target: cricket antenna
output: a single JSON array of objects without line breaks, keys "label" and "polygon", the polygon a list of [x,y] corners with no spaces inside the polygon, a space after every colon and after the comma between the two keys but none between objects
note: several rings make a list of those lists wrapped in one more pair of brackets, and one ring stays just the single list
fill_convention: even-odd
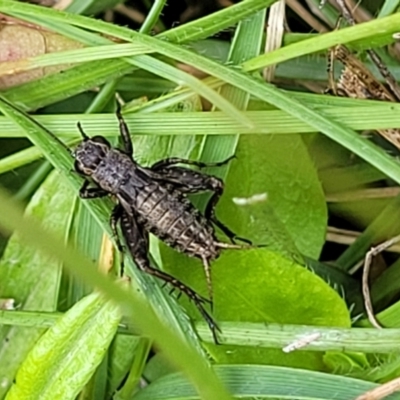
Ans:
[{"label": "cricket antenna", "polygon": [[83,138],[84,141],[89,140],[89,138],[84,131],[82,127],[80,122],[78,122],[77,125],[78,129],[80,133]]},{"label": "cricket antenna", "polygon": [[117,100],[116,105],[116,110],[115,112],[118,118],[121,118],[121,105]]}]

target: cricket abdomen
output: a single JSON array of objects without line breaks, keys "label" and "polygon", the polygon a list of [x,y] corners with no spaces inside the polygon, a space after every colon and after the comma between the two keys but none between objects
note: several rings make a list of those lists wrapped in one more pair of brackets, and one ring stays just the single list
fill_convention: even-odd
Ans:
[{"label": "cricket abdomen", "polygon": [[201,258],[214,259],[219,255],[219,249],[215,247],[215,239],[213,226],[209,222],[190,202],[188,199],[179,192],[165,186],[151,184],[146,186],[137,194],[134,208],[140,223],[150,232],[170,246],[189,255]]}]

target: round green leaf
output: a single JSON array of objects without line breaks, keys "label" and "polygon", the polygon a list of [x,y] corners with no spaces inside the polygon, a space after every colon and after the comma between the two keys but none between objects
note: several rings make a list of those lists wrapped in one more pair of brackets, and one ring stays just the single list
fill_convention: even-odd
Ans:
[{"label": "round green leaf", "polygon": [[[225,183],[225,192],[217,209],[217,216],[236,233],[249,239],[256,243],[267,244],[272,248],[288,254],[297,251],[309,257],[317,259],[324,243],[327,221],[327,210],[324,195],[315,168],[300,135],[249,135],[240,137],[239,145],[236,152],[237,160],[232,161],[227,179]],[[255,195],[265,195],[265,200],[246,205],[238,205],[234,203],[235,198],[250,199]]]}]

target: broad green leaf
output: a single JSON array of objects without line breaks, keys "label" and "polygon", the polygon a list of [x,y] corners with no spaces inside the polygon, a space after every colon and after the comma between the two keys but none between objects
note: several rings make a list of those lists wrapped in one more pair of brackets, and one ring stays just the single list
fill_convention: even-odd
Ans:
[{"label": "broad green leaf", "polygon": [[[267,244],[283,252],[294,252],[296,248],[301,254],[317,259],[325,241],[325,234],[327,222],[327,210],[323,192],[312,162],[300,136],[296,135],[282,136],[278,135],[267,137],[259,135],[241,136],[236,154],[237,160],[233,161],[225,186],[225,194],[218,208],[217,215],[224,221],[236,232],[241,236],[251,239],[254,243]],[[234,198],[249,198],[260,194],[265,195],[266,199],[254,205],[247,205],[239,206],[233,202]]]},{"label": "broad green leaf", "polygon": [[[33,247],[28,247],[20,241],[19,235],[14,234],[11,238],[0,262],[0,297],[14,298],[16,303],[24,310],[56,312],[61,270],[61,264],[45,255]],[[68,223],[76,196],[58,172],[53,172],[40,187],[32,198],[26,210],[27,214],[36,218],[47,229],[61,236],[66,240],[69,227]],[[21,362],[43,331],[42,329],[2,326],[0,324],[0,336],[2,345],[0,352],[0,375],[3,383],[0,387],[0,398],[7,391]]]},{"label": "broad green leaf", "polygon": [[[309,271],[277,254],[264,249],[252,250],[244,250],[237,253],[230,251],[222,255],[220,259],[215,262],[213,271],[215,279],[219,284],[215,288],[215,314],[218,320],[265,322],[320,325],[325,326],[350,326],[349,314],[345,304],[338,294],[321,279]],[[324,369],[320,361],[321,354],[297,352],[286,354],[279,350],[261,350],[255,347],[252,351],[236,346],[223,347],[213,346],[211,351],[219,363],[256,363],[293,366],[316,369]],[[327,303],[327,307],[320,306]]]},{"label": "broad green leaf", "polygon": [[[333,326],[350,327],[350,317],[344,300],[324,281],[305,268],[279,255],[264,248],[259,249],[227,250],[211,265],[214,285],[214,315],[218,321],[241,321],[288,324],[302,324],[322,326]],[[321,353],[307,353],[298,352],[286,354],[279,350],[265,349],[234,346],[221,346],[209,345],[208,349],[218,363],[257,363],[293,366],[314,369],[325,369]],[[165,268],[207,297],[204,273],[200,263],[163,246],[162,251]],[[200,317],[195,311],[196,319]],[[321,308],[321,304],[327,305]]]},{"label": "broad green leaf", "polygon": [[351,311],[353,318],[363,312],[364,308],[364,302],[363,300],[361,286],[358,280],[353,276],[329,263],[324,263],[311,259],[307,257],[303,257],[306,266],[314,273],[320,277],[338,292],[343,298]]},{"label": "broad green leaf", "polygon": [[28,355],[18,371],[15,384],[11,388],[7,395],[6,400],[35,399],[59,399],[66,400],[75,398],[79,392],[88,381],[103,358],[116,332],[121,316],[119,308],[113,301],[107,300],[98,292],[87,296],[78,302],[43,335]]}]

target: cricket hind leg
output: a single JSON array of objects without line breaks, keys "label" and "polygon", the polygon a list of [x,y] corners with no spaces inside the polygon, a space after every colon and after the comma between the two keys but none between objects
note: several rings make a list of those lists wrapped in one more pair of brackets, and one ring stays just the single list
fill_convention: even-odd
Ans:
[{"label": "cricket hind leg", "polygon": [[[214,176],[182,167],[176,166],[174,164],[189,161],[192,165],[203,166],[209,166],[209,164],[200,163],[188,160],[174,158],[160,161],[152,166],[152,170],[158,173],[164,181],[170,183],[180,191],[186,194],[194,194],[209,191],[213,192],[211,197],[205,208],[205,217],[215,224],[230,240],[234,244],[236,239],[248,244],[252,244],[251,240],[239,237],[217,218],[215,212],[215,208],[219,200],[223,193],[224,187],[222,180]],[[220,166],[230,161],[233,158],[231,157],[220,163],[212,164],[215,166]]]},{"label": "cricket hind leg", "polygon": [[121,224],[121,230],[128,248],[133,260],[138,268],[143,272],[153,276],[163,281],[187,296],[194,304],[197,308],[209,327],[216,345],[219,343],[217,333],[220,330],[217,324],[205,308],[204,304],[210,302],[179,280],[168,274],[151,266],[148,254],[148,235],[135,219],[122,210],[120,218]]},{"label": "cricket hind leg", "polygon": [[248,244],[248,245],[252,245],[252,242],[250,240],[238,236],[217,218],[215,212],[216,206],[221,196],[222,196],[224,187],[222,181],[220,181],[220,185],[216,187],[206,207],[205,212],[205,217],[213,222],[229,239],[234,245],[236,240],[238,240]]}]

